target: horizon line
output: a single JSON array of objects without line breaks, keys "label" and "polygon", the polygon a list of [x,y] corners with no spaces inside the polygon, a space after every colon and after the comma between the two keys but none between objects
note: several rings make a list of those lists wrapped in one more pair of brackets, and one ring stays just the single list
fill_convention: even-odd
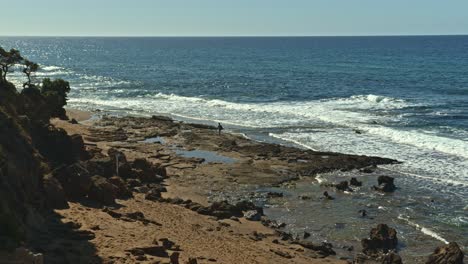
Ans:
[{"label": "horizon line", "polygon": [[0,35],[0,37],[30,37],[34,38],[39,37],[72,38],[76,38],[85,37],[92,38],[90,37],[103,38],[296,38],[319,37],[416,37],[431,36],[435,37],[440,36],[468,36],[468,33],[455,33],[451,34],[393,34],[371,35],[361,34],[363,35]]}]

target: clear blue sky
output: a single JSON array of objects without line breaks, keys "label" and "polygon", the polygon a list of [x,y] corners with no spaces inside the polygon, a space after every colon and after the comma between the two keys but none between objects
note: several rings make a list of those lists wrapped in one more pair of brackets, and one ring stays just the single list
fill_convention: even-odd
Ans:
[{"label": "clear blue sky", "polygon": [[0,35],[95,36],[185,36],[281,35],[285,36],[294,35],[396,35],[431,34],[468,34],[468,0],[130,0],[0,0],[2,23]]}]

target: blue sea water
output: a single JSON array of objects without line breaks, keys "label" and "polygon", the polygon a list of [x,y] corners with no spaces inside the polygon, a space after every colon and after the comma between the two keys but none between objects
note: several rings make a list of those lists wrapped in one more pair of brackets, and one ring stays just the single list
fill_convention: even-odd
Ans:
[{"label": "blue sea water", "polygon": [[[0,46],[20,49],[24,55],[42,65],[37,77],[65,78],[71,82],[72,90],[69,103],[72,107],[148,115],[160,113],[202,122],[222,122],[226,127],[256,138],[268,139],[318,150],[387,157],[401,160],[403,164],[384,167],[384,174],[394,175],[402,186],[391,218],[400,219],[401,229],[412,228],[437,241],[455,240],[467,248],[468,226],[468,36],[396,36],[392,37],[343,37],[175,38],[80,38],[0,37]],[[12,73],[12,80],[20,85],[23,81],[20,72]],[[291,219],[299,216],[279,211],[278,215],[287,215]],[[441,203],[436,204],[421,202],[431,198]]]}]

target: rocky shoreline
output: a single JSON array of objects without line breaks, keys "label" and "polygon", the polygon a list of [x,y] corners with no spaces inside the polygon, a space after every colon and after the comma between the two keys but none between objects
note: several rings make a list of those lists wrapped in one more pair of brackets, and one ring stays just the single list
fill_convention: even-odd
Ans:
[{"label": "rocky shoreline", "polygon": [[[313,151],[253,141],[242,136],[226,133],[218,135],[214,127],[180,122],[161,116],[149,118],[104,116],[98,119],[89,119],[92,114],[75,110],[68,110],[71,120],[53,119],[51,123],[57,131],[66,132],[70,135],[54,132],[54,140],[70,144],[55,148],[49,156],[57,156],[64,151],[68,152],[69,160],[57,162],[43,180],[45,203],[56,210],[41,217],[42,227],[32,232],[29,241],[13,253],[0,255],[5,259],[26,261],[26,263],[115,263],[348,263],[403,263],[395,251],[397,243],[396,230],[382,224],[370,231],[370,238],[362,240],[362,252],[357,249],[354,260],[338,256],[331,243],[307,241],[308,234],[298,237],[284,231],[284,224],[270,220],[263,215],[263,209],[247,199],[239,201],[210,201],[210,193],[242,185],[263,186],[278,186],[305,177],[313,177],[318,173],[358,169],[369,170],[381,164],[390,164],[398,161],[382,158]],[[462,263],[463,253],[455,243],[437,249],[426,263]],[[394,191],[393,179],[385,177],[378,179],[377,191]],[[341,182],[331,186],[341,191],[351,191],[350,187],[361,183],[352,177],[349,182]],[[268,197],[281,197],[281,193],[269,192]],[[323,199],[334,199],[326,194]]]}]

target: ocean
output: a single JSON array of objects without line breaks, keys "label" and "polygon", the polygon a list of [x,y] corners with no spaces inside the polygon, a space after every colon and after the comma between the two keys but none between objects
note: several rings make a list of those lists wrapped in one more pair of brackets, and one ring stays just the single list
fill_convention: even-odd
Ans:
[{"label": "ocean", "polygon": [[[373,176],[354,172],[319,175],[318,179],[299,181],[295,188],[280,189],[288,194],[279,201],[264,201],[267,214],[288,223],[288,228],[293,231],[311,231],[317,234],[314,238],[355,243],[367,235],[370,227],[379,221],[386,221],[399,232],[402,255],[416,261],[438,244],[453,240],[468,250],[468,36],[394,36],[390,37],[182,37],[175,38],[21,37],[0,37],[0,47],[21,49],[21,53],[42,66],[36,77],[64,78],[72,85],[68,106],[81,109],[142,115],[166,114],[178,119],[206,123],[221,122],[227,129],[255,139],[294,145],[309,149],[385,157],[400,160],[402,164],[383,166]],[[351,197],[331,205],[297,200],[297,196],[304,193],[313,193],[320,190],[320,182],[346,179],[355,175],[369,183],[353,194],[337,194]],[[395,194],[382,196],[368,190],[379,174],[394,176],[399,188]],[[365,222],[355,217],[359,208],[366,208],[375,219]],[[20,71],[10,74],[12,81],[19,85],[24,81]],[[317,215],[317,209],[330,213]]]}]

